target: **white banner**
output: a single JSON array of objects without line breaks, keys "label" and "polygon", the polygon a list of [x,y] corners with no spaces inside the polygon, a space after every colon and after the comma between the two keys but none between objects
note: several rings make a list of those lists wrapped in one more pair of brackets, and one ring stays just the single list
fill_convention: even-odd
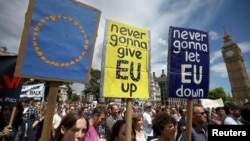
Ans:
[{"label": "white banner", "polygon": [[40,83],[42,84],[25,85],[22,86],[21,94],[20,97],[24,97],[35,98],[39,98],[44,97],[45,85],[45,83]]},{"label": "white banner", "polygon": [[207,108],[208,107],[212,108],[213,107],[224,107],[224,104],[222,99],[220,98],[215,100],[209,99],[200,99],[201,103],[203,106],[203,107]]}]

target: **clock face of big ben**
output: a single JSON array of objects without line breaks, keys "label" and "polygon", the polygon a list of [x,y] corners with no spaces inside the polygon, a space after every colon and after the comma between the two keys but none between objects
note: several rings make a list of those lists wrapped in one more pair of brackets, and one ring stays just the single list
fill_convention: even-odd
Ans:
[{"label": "clock face of big ben", "polygon": [[228,57],[232,57],[234,55],[234,51],[230,50],[226,52],[226,56]]}]

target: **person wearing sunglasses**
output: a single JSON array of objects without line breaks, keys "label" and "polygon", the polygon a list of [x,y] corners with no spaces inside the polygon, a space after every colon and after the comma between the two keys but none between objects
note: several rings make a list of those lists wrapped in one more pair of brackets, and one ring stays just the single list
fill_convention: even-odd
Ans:
[{"label": "person wearing sunglasses", "polygon": [[[199,104],[193,104],[193,108],[192,123],[192,132],[191,141],[208,141],[208,136],[207,119],[207,115],[205,111],[203,106]],[[178,140],[179,141],[185,141],[186,137],[186,131],[183,131],[181,134],[181,135]]]}]

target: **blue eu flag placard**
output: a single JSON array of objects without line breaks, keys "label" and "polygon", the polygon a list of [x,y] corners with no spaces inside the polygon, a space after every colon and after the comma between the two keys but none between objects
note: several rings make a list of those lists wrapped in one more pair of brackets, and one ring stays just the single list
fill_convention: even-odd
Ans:
[{"label": "blue eu flag placard", "polygon": [[75,1],[67,0],[31,0],[29,6],[26,17],[25,27],[23,34],[18,58],[19,62],[16,67],[16,74],[24,77],[63,81],[82,82],[88,82],[94,49],[94,46],[101,12],[97,9]]},{"label": "blue eu flag placard", "polygon": [[169,97],[188,98],[192,99],[199,98],[207,98],[208,94],[209,86],[209,40],[208,33],[199,30],[176,27],[170,27],[169,32],[169,38],[168,61],[168,91]]}]

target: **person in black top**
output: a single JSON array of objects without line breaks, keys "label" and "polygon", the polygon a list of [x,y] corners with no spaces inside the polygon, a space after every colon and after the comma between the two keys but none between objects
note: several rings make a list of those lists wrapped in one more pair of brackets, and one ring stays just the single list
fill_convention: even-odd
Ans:
[{"label": "person in black top", "polygon": [[243,107],[242,105],[240,109],[240,113],[242,120],[243,124],[246,125],[250,125],[250,102],[246,102],[248,103],[243,104]]},{"label": "person in black top", "polygon": [[11,106],[2,106],[1,112],[0,115],[0,139],[3,139],[3,137],[5,141],[11,141],[15,139],[16,135],[17,132],[21,122],[21,118],[22,108],[20,108],[20,104],[17,108],[15,115],[14,120],[11,126],[9,124],[11,116],[13,109],[13,107]]}]

